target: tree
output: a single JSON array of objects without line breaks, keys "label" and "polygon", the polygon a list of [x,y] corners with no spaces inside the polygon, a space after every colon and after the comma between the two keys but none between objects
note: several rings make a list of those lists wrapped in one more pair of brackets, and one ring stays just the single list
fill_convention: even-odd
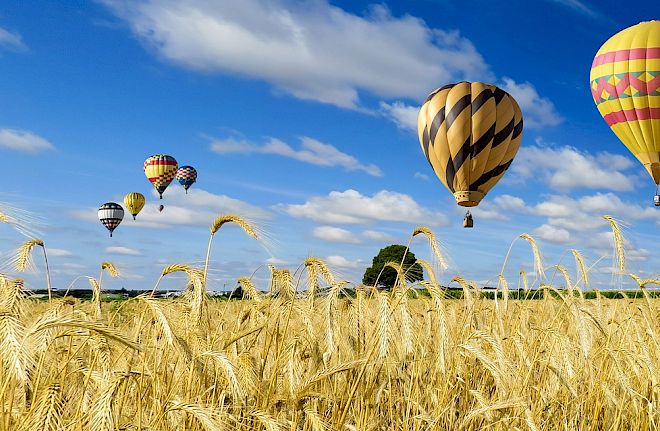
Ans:
[{"label": "tree", "polygon": [[394,262],[400,265],[403,259],[403,270],[406,275],[406,279],[413,282],[423,280],[423,269],[416,261],[415,254],[409,250],[406,254],[406,246],[402,245],[391,245],[381,249],[377,255],[373,258],[372,265],[366,269],[363,278],[362,283],[369,286],[375,286],[377,281],[377,287],[382,287],[390,290],[395,284],[397,276],[397,271],[390,267],[383,268],[387,262]]}]

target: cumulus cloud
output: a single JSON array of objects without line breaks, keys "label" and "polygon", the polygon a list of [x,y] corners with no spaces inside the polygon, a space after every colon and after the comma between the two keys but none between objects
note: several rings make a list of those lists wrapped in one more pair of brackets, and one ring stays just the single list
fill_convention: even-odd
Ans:
[{"label": "cumulus cloud", "polygon": [[297,97],[352,108],[359,106],[359,94],[362,90],[384,98],[408,97],[421,100],[438,82],[466,79],[490,79],[488,67],[472,43],[457,32],[428,27],[422,19],[407,15],[395,17],[383,5],[372,6],[364,16],[350,13],[323,0],[308,2],[292,2],[281,0],[220,0],[212,2],[205,0],[157,0],[128,2],[120,0],[102,0],[113,12],[128,23],[133,33],[161,57],[184,67],[206,72],[221,72],[266,81],[279,90]]},{"label": "cumulus cloud", "polygon": [[319,226],[313,229],[312,234],[316,238],[330,242],[350,244],[360,244],[369,241],[390,241],[394,239],[392,236],[384,232],[373,230],[365,230],[360,233],[352,232],[346,229],[332,226]]},{"label": "cumulus cloud", "polygon": [[48,256],[53,257],[69,257],[73,256],[73,253],[69,251],[64,249],[52,248],[48,247],[50,248],[47,248],[47,252]]},{"label": "cumulus cloud", "polygon": [[376,241],[390,241],[394,240],[394,237],[384,232],[371,230],[365,230],[362,234],[362,236],[366,239]]},{"label": "cumulus cloud", "polygon": [[[187,196],[181,187],[171,187],[165,193],[164,210],[160,213],[157,206],[161,203],[156,199],[146,205],[135,220],[125,220],[131,216],[125,214],[125,219],[119,228],[151,228],[162,229],[176,225],[189,226],[201,226],[208,227],[217,216],[222,213],[236,213],[249,220],[263,220],[270,219],[273,214],[269,212],[245,202],[225,195],[214,194],[199,188],[189,190]],[[91,209],[73,211],[72,216],[79,219],[98,223],[96,207]],[[154,189],[151,194],[157,199],[157,194]]]},{"label": "cumulus cloud", "polygon": [[254,144],[244,140],[228,139],[212,139],[210,149],[215,152],[221,154],[237,153],[242,154],[256,153],[278,155],[314,165],[331,167],[338,166],[348,171],[363,171],[372,176],[382,176],[383,174],[379,167],[372,164],[365,165],[354,157],[341,151],[334,146],[308,137],[301,137],[300,149],[295,149],[288,144],[278,139],[271,139],[261,145]]},{"label": "cumulus cloud", "polygon": [[327,241],[331,242],[353,244],[358,244],[362,242],[358,237],[348,230],[341,228],[330,226],[321,226],[314,228],[312,233],[314,237]]},{"label": "cumulus cloud", "polygon": [[418,172],[415,172],[414,177],[415,179],[419,179],[425,181],[429,181],[430,179],[430,177],[426,174]]},{"label": "cumulus cloud", "polygon": [[8,30],[0,27],[0,48],[4,48],[9,49],[15,51],[22,51],[27,50],[27,46],[24,43],[20,34]]},{"label": "cumulus cloud", "polygon": [[521,108],[524,118],[524,128],[536,129],[560,124],[563,120],[556,110],[554,104],[547,98],[540,96],[534,86],[530,82],[516,83],[512,78],[503,77],[501,87],[513,96]]},{"label": "cumulus cloud", "polygon": [[355,190],[350,189],[342,192],[334,191],[325,196],[319,196],[313,197],[303,204],[280,205],[280,208],[293,217],[311,219],[320,223],[337,224],[364,224],[376,221],[389,221],[394,222],[417,223],[436,226],[449,224],[446,215],[420,206],[411,196],[396,192],[384,190],[378,192],[371,196],[366,196]]},{"label": "cumulus cloud", "polygon": [[364,267],[365,263],[361,260],[357,260],[351,261],[342,256],[338,255],[333,255],[325,257],[325,262],[332,267],[340,269],[356,269]]},{"label": "cumulus cloud", "polygon": [[500,220],[503,221],[510,220],[513,214],[529,213],[530,209],[522,198],[505,194],[505,195],[496,196],[491,200],[487,200],[483,202],[477,207],[470,209],[474,216],[480,219]]},{"label": "cumulus cloud", "polygon": [[592,231],[608,225],[601,215],[607,214],[629,221],[649,220],[660,221],[660,215],[653,207],[643,207],[634,203],[622,201],[618,196],[612,193],[597,193],[597,194],[574,198],[566,196],[553,195],[532,207],[533,214],[547,218],[547,224],[573,232]]},{"label": "cumulus cloud", "polygon": [[417,132],[417,122],[419,110],[419,107],[408,105],[400,101],[396,101],[390,104],[385,102],[381,102],[380,107],[383,114],[397,125],[401,129]]},{"label": "cumulus cloud", "polygon": [[132,256],[139,256],[143,254],[139,251],[139,250],[127,247],[121,246],[110,246],[105,248],[105,252],[111,254],[125,255]]},{"label": "cumulus cloud", "polygon": [[36,154],[48,151],[51,151],[55,149],[54,145],[45,139],[29,131],[3,128],[5,129],[0,129],[0,148],[30,154]]},{"label": "cumulus cloud", "polygon": [[567,244],[571,242],[571,234],[567,230],[546,224],[544,224],[539,227],[533,232],[536,237],[552,243],[561,244]]},{"label": "cumulus cloud", "polygon": [[623,172],[635,165],[631,160],[623,156],[606,152],[602,152],[595,155],[569,146],[557,147],[544,146],[542,140],[537,140],[537,146],[522,146],[511,168],[512,173],[519,178],[526,179],[539,178],[547,183],[553,189],[564,192],[580,188],[613,190],[614,191],[629,191],[634,189],[634,178]]}]

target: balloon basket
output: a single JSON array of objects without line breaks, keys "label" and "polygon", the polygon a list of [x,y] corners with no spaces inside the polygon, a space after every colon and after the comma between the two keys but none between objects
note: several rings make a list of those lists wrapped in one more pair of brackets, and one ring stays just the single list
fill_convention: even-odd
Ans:
[{"label": "balloon basket", "polygon": [[463,225],[464,228],[473,228],[474,222],[473,223],[473,218],[469,211],[468,211],[465,216],[464,218]]}]

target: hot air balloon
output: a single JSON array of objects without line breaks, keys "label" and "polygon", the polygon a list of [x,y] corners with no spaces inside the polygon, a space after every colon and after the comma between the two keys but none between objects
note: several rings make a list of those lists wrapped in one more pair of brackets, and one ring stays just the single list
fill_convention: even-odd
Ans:
[{"label": "hot air balloon", "polygon": [[660,196],[657,189],[660,184],[660,21],[648,21],[625,29],[614,35],[602,45],[593,61],[590,76],[590,86],[593,98],[601,115],[616,135],[644,166],[656,184],[655,206],[660,206]]},{"label": "hot air balloon", "polygon": [[184,188],[187,195],[187,190],[196,182],[197,176],[197,172],[195,168],[191,166],[181,166],[176,173],[176,178],[178,181]]},{"label": "hot air balloon", "polygon": [[136,219],[136,215],[141,211],[145,204],[145,197],[140,193],[132,192],[125,195],[124,200],[124,204],[126,208],[132,215],[134,220]]},{"label": "hot air balloon", "polygon": [[99,219],[104,226],[109,230],[111,238],[113,232],[123,219],[124,214],[124,210],[121,205],[113,202],[109,202],[102,205],[101,206],[98,211],[98,215]]},{"label": "hot air balloon", "polygon": [[162,205],[159,205],[159,212],[162,212],[164,208],[164,205],[160,204]]},{"label": "hot air balloon", "polygon": [[174,178],[175,178],[178,167],[177,161],[169,155],[157,154],[146,159],[144,163],[144,171],[146,176],[158,192],[161,199],[163,193]]},{"label": "hot air balloon", "polygon": [[[466,207],[476,206],[500,179],[511,164],[518,150],[522,138],[523,120],[521,111],[517,103],[511,95],[494,85],[477,82],[461,82],[446,85],[432,92],[423,104],[418,115],[418,135],[423,152],[435,173],[442,183],[454,196],[458,205]],[[473,221],[468,210],[464,222],[464,227],[472,227]]]}]

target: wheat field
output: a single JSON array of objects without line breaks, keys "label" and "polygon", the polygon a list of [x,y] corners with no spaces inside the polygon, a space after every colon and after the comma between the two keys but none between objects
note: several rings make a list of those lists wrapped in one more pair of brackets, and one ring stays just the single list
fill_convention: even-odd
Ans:
[{"label": "wheat field", "polygon": [[[322,260],[310,256],[296,272],[273,267],[270,286],[255,286],[248,277],[238,279],[244,298],[223,302],[211,299],[205,291],[208,263],[201,269],[177,263],[164,268],[161,278],[178,272],[187,275],[184,295],[173,300],[155,299],[152,291],[128,301],[102,302],[102,276],[117,276],[120,270],[108,261],[101,264],[101,277],[88,279],[95,295],[90,302],[67,297],[39,300],[28,297],[19,278],[0,277],[0,354],[4,365],[0,373],[1,430],[443,430],[656,430],[659,424],[660,302],[646,291],[659,280],[638,280],[645,297],[638,299],[609,299],[597,293],[596,299],[585,299],[580,286],[589,275],[583,263],[580,279],[572,281],[566,271],[562,291],[550,284],[542,284],[543,299],[515,300],[509,296],[507,280],[500,274],[499,287],[502,296],[496,300],[484,299],[478,286],[458,276],[453,281],[463,289],[460,299],[449,298],[437,280],[433,269],[445,265],[432,230],[419,226],[411,235],[424,234],[438,264],[421,261],[428,278],[418,286],[410,285],[397,261],[388,264],[399,272],[398,284],[389,292],[358,285],[354,295],[342,295],[346,282],[337,279]],[[207,257],[215,234],[226,223],[236,223],[252,238],[260,233],[238,216],[221,216],[212,225]],[[26,265],[35,246],[45,248],[43,241],[33,240],[17,252],[16,266]],[[540,266],[540,254],[532,236],[520,236],[530,244]]]}]

